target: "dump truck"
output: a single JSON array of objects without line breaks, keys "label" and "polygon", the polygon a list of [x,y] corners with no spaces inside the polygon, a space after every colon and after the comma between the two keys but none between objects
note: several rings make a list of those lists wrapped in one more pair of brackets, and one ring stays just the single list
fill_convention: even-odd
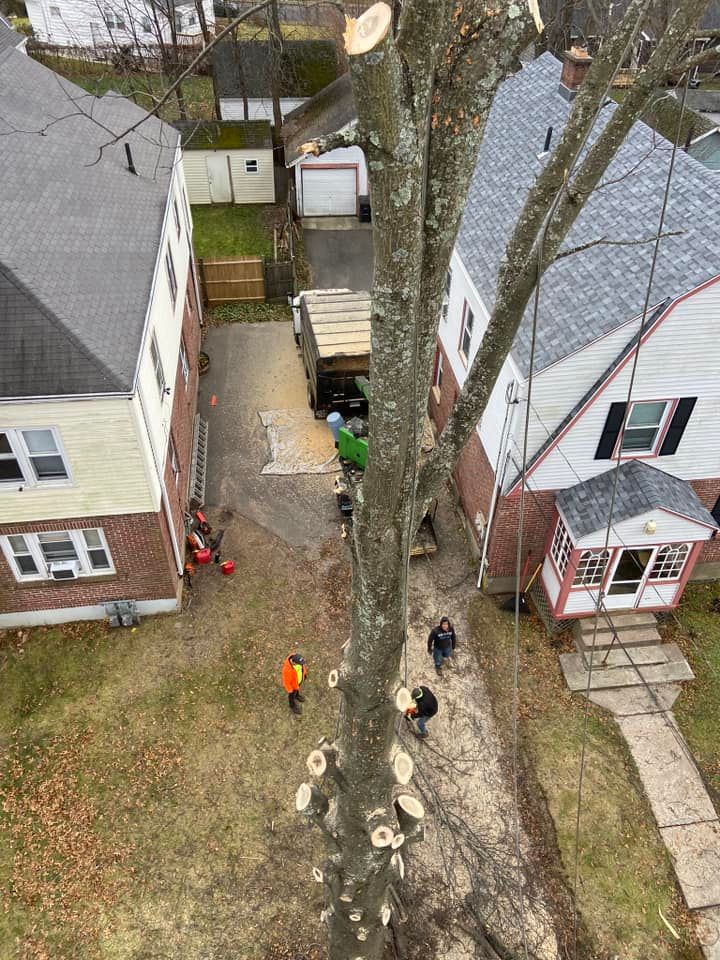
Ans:
[{"label": "dump truck", "polygon": [[316,418],[322,419],[335,410],[346,416],[367,415],[367,400],[355,381],[358,376],[368,377],[370,361],[370,296],[368,292],[343,290],[303,290],[294,303],[296,339],[300,348],[306,376],[308,403]]}]

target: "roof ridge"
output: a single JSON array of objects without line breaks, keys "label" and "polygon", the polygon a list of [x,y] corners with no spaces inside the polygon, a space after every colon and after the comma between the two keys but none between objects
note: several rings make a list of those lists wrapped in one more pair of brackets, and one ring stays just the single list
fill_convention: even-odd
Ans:
[{"label": "roof ridge", "polygon": [[120,391],[124,391],[122,384],[101,359],[94,354],[87,345],[83,343],[73,331],[68,328],[65,322],[50,310],[46,306],[15,273],[8,265],[0,261],[0,273],[6,278],[8,282],[22,292],[51,324],[62,333],[83,356],[107,379]]}]

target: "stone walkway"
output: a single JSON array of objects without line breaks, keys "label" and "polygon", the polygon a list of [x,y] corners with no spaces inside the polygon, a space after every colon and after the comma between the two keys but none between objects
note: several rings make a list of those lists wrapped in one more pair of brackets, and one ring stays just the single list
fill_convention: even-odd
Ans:
[{"label": "stone walkway", "polygon": [[680,690],[679,686],[667,684],[657,688],[657,699],[651,697],[643,687],[593,692],[590,696],[592,701],[612,712],[632,754],[663,840],[669,853],[686,903],[696,918],[699,938],[707,960],[720,960],[720,822],[689,748],[678,727],[671,708]]}]

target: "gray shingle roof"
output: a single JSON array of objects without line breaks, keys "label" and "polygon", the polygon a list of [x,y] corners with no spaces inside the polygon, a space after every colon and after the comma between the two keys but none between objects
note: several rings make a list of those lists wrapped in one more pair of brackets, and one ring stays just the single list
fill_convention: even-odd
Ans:
[{"label": "gray shingle roof", "polygon": [[6,49],[17,47],[24,42],[27,38],[13,30],[4,19],[0,16],[0,52]]},{"label": "gray shingle roof", "polygon": [[296,149],[306,141],[335,132],[357,117],[350,74],[346,73],[330,84],[313,97],[287,115],[281,131],[286,153],[286,164],[290,165],[300,157]]},{"label": "gray shingle roof", "polygon": [[[99,146],[145,115],[142,109],[113,93],[97,99],[18,51],[10,49],[0,54],[0,177],[2,299],[0,303],[0,339],[14,348],[0,350],[0,397],[128,391],[132,389],[158,249],[178,133],[153,117],[121,142],[105,149],[99,161]],[[130,143],[138,176],[128,172],[123,143]]]},{"label": "gray shingle roof", "polygon": [[[712,527],[718,527],[709,511],[703,506],[689,483],[638,460],[630,460],[621,465],[618,472],[617,489],[613,513],[613,523],[618,523],[653,509],[664,508]],[[573,536],[578,539],[605,528],[610,509],[615,470],[612,468],[595,477],[559,492],[556,496],[556,501],[568,522]]]},{"label": "gray shingle roof", "polygon": [[[542,161],[538,160],[548,126],[554,127],[553,142],[557,144],[571,107],[557,92],[561,64],[547,52],[502,85],[495,99],[480,152],[458,238],[457,249],[479,293],[489,309],[494,303],[497,271],[509,234]],[[537,371],[581,348],[642,311],[653,244],[637,246],[597,246],[557,262],[546,272],[541,290],[536,367]],[[641,121],[635,124],[604,178],[608,183],[592,195],[566,240],[567,249],[601,236],[614,240],[636,240],[651,236],[657,224],[672,146]],[[717,273],[717,251],[720,247],[720,219],[717,215],[717,181],[714,174],[683,152],[678,153],[664,231],[685,231],[661,242],[651,300],[655,304],[688,290]],[[531,316],[529,307],[511,351],[525,375],[529,366]],[[604,124],[617,105],[610,103],[602,110],[600,125]]]},{"label": "gray shingle roof", "polygon": [[214,121],[174,121],[173,126],[180,132],[183,150],[224,149],[248,149],[257,148],[272,149],[272,137],[270,120],[232,121]]}]

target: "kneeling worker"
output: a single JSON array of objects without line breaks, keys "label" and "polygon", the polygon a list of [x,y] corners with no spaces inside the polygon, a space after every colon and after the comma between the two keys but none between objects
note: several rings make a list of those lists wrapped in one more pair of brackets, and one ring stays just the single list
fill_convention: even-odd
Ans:
[{"label": "kneeling worker", "polygon": [[413,703],[406,712],[406,719],[411,722],[415,720],[417,724],[417,735],[423,739],[429,736],[427,729],[427,721],[438,713],[438,704],[434,695],[430,689],[425,686],[415,687],[411,692]]},{"label": "kneeling worker", "polygon": [[300,688],[307,675],[307,670],[304,659],[298,652],[288,656],[283,664],[282,673],[282,679],[284,687],[288,694],[289,707],[292,712],[299,715],[303,712],[299,704],[305,700]]}]

